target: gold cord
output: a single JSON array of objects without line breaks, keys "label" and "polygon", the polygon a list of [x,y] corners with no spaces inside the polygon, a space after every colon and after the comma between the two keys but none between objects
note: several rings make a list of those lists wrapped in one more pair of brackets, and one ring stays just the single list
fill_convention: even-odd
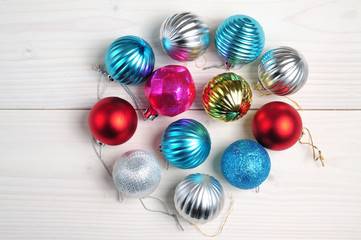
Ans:
[{"label": "gold cord", "polygon": [[262,92],[259,88],[254,89],[258,92],[260,97],[265,96],[271,95],[271,93],[266,93]]},{"label": "gold cord", "polygon": [[255,85],[253,85],[255,90],[258,92],[261,97],[264,96],[268,95],[272,95],[273,94],[267,91],[264,88],[260,83],[261,82],[257,82],[257,84]]},{"label": "gold cord", "polygon": [[192,225],[196,227],[197,230],[205,236],[208,237],[215,237],[221,234],[221,232],[222,232],[225,225],[230,215],[233,211],[234,207],[234,201],[231,195],[229,195],[229,196],[231,203],[230,209],[224,220],[223,224],[222,225],[219,229],[216,234],[212,235],[207,234],[200,229],[196,224],[192,223]]},{"label": "gold cord", "polygon": [[284,97],[291,101],[296,105],[297,105],[298,109],[299,110],[303,111],[304,109],[294,100],[286,96],[282,96]]},{"label": "gold cord", "polygon": [[[308,128],[304,127],[303,126],[303,130],[301,136],[298,141],[300,142],[298,143],[309,145],[311,146],[313,151],[313,155],[314,161],[320,160],[323,167],[325,166],[324,163],[324,157],[322,155],[321,150],[319,150],[317,146],[314,145],[312,136]],[[305,134],[304,130],[306,130],[307,131],[309,136],[310,136],[310,142],[302,142],[301,140],[302,138]],[[316,157],[315,149],[316,150],[318,151],[318,156]]]},{"label": "gold cord", "polygon": [[204,59],[204,62],[203,66],[199,67],[201,66],[198,66],[197,61],[199,59],[194,60],[196,61],[194,62],[196,67],[198,68],[202,68],[206,66],[207,62],[207,57],[206,59],[205,55],[202,55]]},{"label": "gold cord", "polygon": [[[257,92],[258,90],[258,92],[261,97],[264,96],[268,95],[272,95],[272,93],[268,92],[261,84],[260,82],[257,82],[255,89]],[[298,108],[298,110],[299,110],[303,111],[304,109],[294,100],[287,96],[282,96],[286,98],[295,104]]]}]

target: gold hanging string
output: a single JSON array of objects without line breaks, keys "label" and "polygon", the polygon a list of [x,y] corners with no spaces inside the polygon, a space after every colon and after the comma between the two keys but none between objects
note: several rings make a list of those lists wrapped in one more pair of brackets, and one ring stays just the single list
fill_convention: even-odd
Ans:
[{"label": "gold hanging string", "polygon": [[221,234],[221,232],[222,232],[225,225],[230,215],[233,211],[234,207],[234,201],[232,195],[229,195],[229,200],[230,198],[231,204],[230,209],[224,220],[223,224],[222,225],[219,229],[216,234],[211,235],[207,234],[200,229],[200,227],[193,223],[192,224],[197,230],[205,236],[208,237],[215,237]]},{"label": "gold hanging string", "polygon": [[199,68],[204,68],[206,66],[207,62],[207,57],[206,59],[205,55],[202,55],[204,59],[204,63],[203,66],[198,66],[197,61],[198,60],[197,58],[194,62],[196,67]]},{"label": "gold hanging string", "polygon": [[[262,84],[258,81],[255,87],[255,89],[259,94],[261,97],[264,96],[268,95],[272,95],[273,94],[269,92],[261,85]],[[287,98],[287,99],[295,104],[298,108],[298,110],[299,110],[303,111],[304,109],[294,100],[287,96],[282,96],[286,98]]]},{"label": "gold hanging string", "polygon": [[[320,160],[323,167],[325,166],[324,163],[324,158],[321,152],[321,150],[319,150],[317,146],[314,145],[312,136],[309,129],[305,127],[303,127],[303,129],[301,136],[298,141],[300,142],[298,143],[309,145],[311,146],[313,151],[313,155],[314,161]],[[310,142],[302,142],[301,140],[304,135],[305,135],[305,131],[303,130],[306,130],[307,131],[310,138]],[[318,155],[316,158],[316,154],[315,149],[318,153]]]},{"label": "gold hanging string", "polygon": [[273,94],[271,93],[266,93],[264,90],[262,93],[262,90],[258,88],[254,89],[258,92],[260,97],[264,96],[268,96]]},{"label": "gold hanging string", "polygon": [[272,95],[273,94],[269,92],[265,89],[264,88],[260,83],[258,80],[257,84],[253,84],[254,90],[256,90],[262,98],[262,96]]},{"label": "gold hanging string", "polygon": [[304,111],[302,110],[305,110],[294,100],[286,96],[282,96],[286,98],[295,104],[298,108],[298,110]]}]

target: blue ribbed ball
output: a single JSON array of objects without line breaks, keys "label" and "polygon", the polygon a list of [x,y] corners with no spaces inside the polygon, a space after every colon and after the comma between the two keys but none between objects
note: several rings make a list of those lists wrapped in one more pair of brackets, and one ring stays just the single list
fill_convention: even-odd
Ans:
[{"label": "blue ribbed ball", "polygon": [[270,159],[268,154],[266,150],[258,143],[254,141],[250,140],[240,140],[233,143],[224,151],[221,162],[221,168],[224,176],[229,183],[234,186],[241,189],[250,189],[255,188],[261,184],[268,176],[270,171],[271,165]]},{"label": "blue ribbed ball", "polygon": [[172,123],[167,127],[162,136],[161,148],[164,156],[167,161],[174,166],[183,169],[187,169],[194,168],[198,166],[205,161],[208,156],[210,152],[211,146],[211,142],[209,134],[206,128],[202,124],[195,120],[191,119],[181,119]]},{"label": "blue ribbed ball", "polygon": [[125,36],[119,38],[112,43],[109,47],[106,54],[105,59],[105,64],[108,72],[113,79],[122,84],[129,85],[136,85],[141,83],[147,80],[147,79],[153,71],[155,59],[153,51],[149,44],[144,40],[138,37],[134,36]]},{"label": "blue ribbed ball", "polygon": [[215,40],[215,44],[218,54],[226,61],[228,66],[232,67],[235,65],[246,64],[251,62],[255,60],[261,53],[263,49],[265,41],[264,33],[262,28],[260,24],[254,19],[248,16],[244,15],[235,15],[226,19],[218,28],[216,32]]}]

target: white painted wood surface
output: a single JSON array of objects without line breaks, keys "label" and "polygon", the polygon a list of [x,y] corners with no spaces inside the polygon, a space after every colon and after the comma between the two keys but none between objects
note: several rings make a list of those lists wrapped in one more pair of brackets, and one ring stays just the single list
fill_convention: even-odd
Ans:
[{"label": "white painted wood surface", "polygon": [[[161,50],[158,40],[158,33],[161,22],[168,16],[178,11],[194,11],[210,26],[212,38],[217,27],[225,18],[237,13],[251,15],[260,22],[266,33],[265,51],[285,44],[303,52],[309,62],[310,72],[308,81],[304,88],[292,97],[302,105],[305,111],[300,112],[305,126],[311,130],[316,143],[323,151],[326,159],[324,168],[312,160],[312,151],[308,146],[297,144],[288,150],[280,152],[268,151],[272,161],[272,169],[259,194],[234,188],[226,182],[220,171],[220,156],[229,144],[240,139],[254,139],[251,130],[251,121],[256,110],[269,101],[286,99],[273,96],[261,97],[254,93],[252,109],[243,119],[233,123],[219,123],[208,117],[202,109],[200,98],[203,86],[210,78],[223,71],[218,69],[202,70],[192,62],[187,64],[196,82],[198,95],[191,110],[174,118],[159,117],[152,122],[140,122],[135,136],[124,145],[104,148],[104,158],[110,166],[120,154],[128,150],[141,148],[157,155],[163,170],[163,179],[160,186],[153,195],[165,200],[171,211],[175,212],[172,201],[175,185],[188,174],[199,172],[211,174],[221,181],[227,193],[231,193],[235,201],[234,209],[222,234],[216,239],[361,239],[361,1],[355,1],[189,1],[89,1],[2,0],[0,4],[0,134],[0,239],[206,239],[192,226],[181,219],[185,232],[178,230],[172,219],[164,215],[145,211],[137,199],[126,199],[123,204],[118,203],[115,189],[110,179],[94,153],[87,124],[88,111],[96,101],[98,74],[91,70],[91,64],[104,62],[105,49],[115,39],[123,35],[137,35],[147,40],[152,46],[156,55],[156,68],[173,62]],[[196,169],[182,170],[171,167],[167,172],[164,158],[157,150],[161,135],[168,124],[180,118],[194,118],[206,126],[212,136],[212,151],[206,162]],[[256,80],[257,61],[236,71],[251,83]],[[221,63],[212,43],[206,55],[207,66]],[[219,218],[201,227],[209,233],[215,232],[227,211],[226,207]],[[115,95],[129,99],[121,88],[113,83],[105,95]],[[143,85],[131,88],[145,105]],[[154,208],[161,208],[156,203],[146,202]],[[197,61],[198,65],[205,64],[202,58]]]}]

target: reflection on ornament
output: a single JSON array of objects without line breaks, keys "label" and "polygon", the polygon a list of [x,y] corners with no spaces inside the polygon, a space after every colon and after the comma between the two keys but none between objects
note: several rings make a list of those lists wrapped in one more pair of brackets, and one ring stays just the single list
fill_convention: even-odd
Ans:
[{"label": "reflection on ornament", "polygon": [[227,62],[227,66],[230,68],[235,65],[246,64],[251,62],[255,60],[261,53],[263,49],[265,41],[264,33],[262,28],[260,24],[254,19],[248,16],[244,15],[235,15],[226,19],[218,28],[216,32],[215,41],[216,48],[219,55]]},{"label": "reflection on ornament", "polygon": [[209,45],[210,39],[209,31],[208,26],[204,23],[195,15],[186,11],[181,13],[175,14],[165,20],[162,25],[160,31],[160,38],[162,45],[163,50],[173,59],[181,62],[186,61],[190,61],[194,60],[203,54],[207,49]]},{"label": "reflection on ornament", "polygon": [[198,174],[192,174],[188,176],[181,182],[177,186],[175,192],[174,198],[175,206],[180,215],[188,221],[192,223],[205,223],[211,221],[217,217],[223,208],[224,202],[224,194],[223,189],[221,185],[218,180],[211,176],[204,174],[196,173]]},{"label": "reflection on ornament", "polygon": [[108,72],[111,78],[122,84],[129,85],[136,85],[146,81],[152,72],[154,67],[155,60],[153,51],[149,44],[144,40],[138,37],[134,36],[125,36],[119,38],[112,43],[109,47],[106,54],[105,59],[105,64]]},{"label": "reflection on ornament", "polygon": [[150,119],[154,119],[159,114],[173,117],[189,109],[195,99],[196,91],[192,76],[187,68],[179,65],[167,65],[156,70],[147,81],[145,87],[145,94],[149,102],[150,106],[145,115]]},{"label": "reflection on ornament", "polygon": [[264,105],[257,111],[253,119],[252,126],[253,133],[255,137],[260,144],[266,148],[273,150],[284,150],[289,148],[295,144],[301,136],[302,132],[302,120],[299,114],[295,108],[288,104],[283,102],[275,101],[276,102],[271,102]]},{"label": "reflection on ornament", "polygon": [[289,95],[295,93],[301,89],[306,82],[308,75],[308,66],[306,61],[304,57],[298,52],[294,49],[289,47],[281,47],[269,51],[263,55],[263,56],[258,67],[258,74],[259,80],[258,87],[260,90],[264,89],[273,94],[282,96]]},{"label": "reflection on ornament", "polygon": [[224,152],[222,156],[221,165],[222,172],[227,181],[232,185],[238,188],[243,189],[252,189],[258,187],[268,176],[270,171],[271,165],[270,159],[268,153],[261,145],[256,142],[249,140],[240,140],[231,144]]},{"label": "reflection on ornament", "polygon": [[194,168],[198,166],[204,162],[208,156],[210,152],[211,146],[211,142],[209,134],[206,128],[202,124],[195,120],[191,119],[181,119],[172,123],[167,127],[162,136],[161,150],[166,160],[171,164],[176,167],[183,169],[187,169]]},{"label": "reflection on ornament", "polygon": [[247,82],[241,77],[234,73],[230,72],[226,73],[220,74],[210,80],[204,88],[202,97],[203,99],[203,105],[208,115],[217,120],[223,122],[227,122],[234,121],[239,119],[245,115],[249,109],[252,101],[252,92]]},{"label": "reflection on ornament", "polygon": [[159,164],[155,157],[151,154],[145,151],[141,150],[133,150],[125,153],[118,158],[114,165],[113,170],[113,181],[115,186],[120,194],[124,195],[125,197],[138,198],[146,197],[154,191],[155,191],[159,184],[161,179],[161,169]]},{"label": "reflection on ornament", "polygon": [[134,109],[130,103],[123,99],[116,97],[108,97],[103,99],[102,99],[95,104],[91,110],[89,115],[88,122],[90,130],[95,138],[99,141],[105,144],[110,145],[118,145],[123,143],[127,141],[132,137],[135,132],[137,128],[138,121],[136,113]]}]

